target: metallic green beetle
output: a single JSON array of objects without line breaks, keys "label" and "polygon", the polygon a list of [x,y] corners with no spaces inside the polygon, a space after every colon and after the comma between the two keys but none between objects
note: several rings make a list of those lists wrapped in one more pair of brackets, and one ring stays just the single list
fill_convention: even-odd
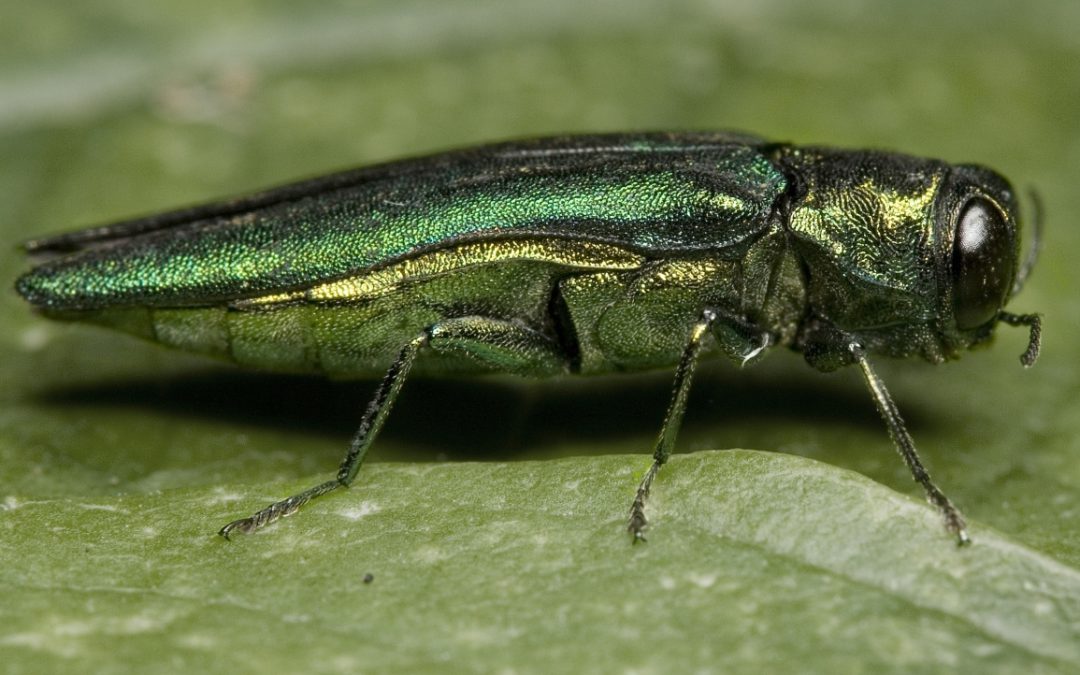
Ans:
[{"label": "metallic green beetle", "polygon": [[969,541],[961,514],[929,478],[892,400],[866,359],[868,353],[941,362],[990,337],[997,322],[1031,327],[1024,366],[1034,363],[1040,340],[1040,317],[1003,312],[1035,261],[1031,254],[1021,269],[1018,202],[1007,180],[988,169],[890,153],[790,146],[734,133],[650,133],[552,138],[485,146],[331,175],[232,200],[27,242],[28,252],[53,256],[18,279],[17,292],[47,316],[103,324],[164,344],[257,368],[345,376],[384,375],[335,478],[227,525],[219,533],[252,532],[326,493],[351,484],[415,361],[420,370],[443,373],[503,372],[535,377],[617,372],[676,366],[674,389],[651,464],[631,505],[628,531],[643,540],[646,502],[652,482],[672,451],[699,353],[714,350],[744,365],[776,345],[798,350],[818,370],[858,364],[898,450],[960,544]]}]

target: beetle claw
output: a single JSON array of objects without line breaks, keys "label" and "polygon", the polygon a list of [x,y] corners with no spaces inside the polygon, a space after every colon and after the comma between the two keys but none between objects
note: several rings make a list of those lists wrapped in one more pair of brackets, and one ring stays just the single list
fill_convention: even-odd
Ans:
[{"label": "beetle claw", "polygon": [[227,540],[231,541],[231,533],[235,530],[245,534],[251,534],[257,527],[254,519],[249,517],[230,522],[219,530],[218,534]]},{"label": "beetle claw", "polygon": [[648,525],[648,521],[644,514],[643,505],[640,500],[635,500],[631,510],[627,530],[632,535],[633,539],[632,543],[636,544],[639,541],[646,542],[645,531]]}]

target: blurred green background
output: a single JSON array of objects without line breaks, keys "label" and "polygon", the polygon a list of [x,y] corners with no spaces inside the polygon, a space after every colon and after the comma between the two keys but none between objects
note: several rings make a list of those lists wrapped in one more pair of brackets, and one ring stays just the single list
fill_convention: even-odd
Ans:
[{"label": "blurred green background", "polygon": [[[1019,367],[1026,331],[1002,328],[995,346],[940,368],[913,362],[878,363],[934,476],[976,524],[974,548],[956,552],[897,458],[856,372],[820,375],[786,352],[742,373],[721,362],[706,366],[695,388],[678,449],[755,448],[771,452],[684,455],[657,481],[652,542],[631,549],[621,520],[653,442],[669,394],[670,372],[627,378],[530,383],[507,379],[410,381],[356,488],[260,534],[226,546],[212,535],[220,524],[324,477],[335,467],[373,385],[245,373],[88,327],[56,325],[34,316],[10,290],[0,297],[0,672],[210,670],[214,671],[727,672],[993,671],[1074,672],[1080,668],[1080,488],[1076,271],[1080,152],[1080,4],[1071,1],[843,2],[408,0],[362,2],[185,2],[172,5],[103,0],[20,4],[0,21],[0,282],[7,290],[25,264],[15,245],[28,237],[201,201],[351,166],[492,140],[552,133],[638,129],[731,128],[792,142],[878,147],[995,167],[1021,188],[1036,187],[1045,205],[1045,252],[1028,286],[1009,309],[1046,315],[1043,358],[1030,372]],[[694,492],[725,494],[728,486],[746,510],[695,502]]]}]

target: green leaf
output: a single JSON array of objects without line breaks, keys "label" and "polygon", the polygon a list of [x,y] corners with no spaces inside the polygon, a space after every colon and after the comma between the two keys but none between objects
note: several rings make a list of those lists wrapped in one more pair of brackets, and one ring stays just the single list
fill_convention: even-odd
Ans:
[{"label": "green leaf", "polygon": [[446,663],[484,671],[530,671],[542,662],[563,664],[576,672],[603,672],[614,662],[629,670],[679,672],[708,668],[728,672],[790,667],[801,654],[824,672],[844,671],[856,657],[868,668],[919,670],[964,666],[984,673],[1080,667],[1080,574],[985,527],[973,527],[974,546],[958,550],[931,509],[849,471],[794,456],[731,450],[676,457],[656,484],[650,542],[634,546],[625,532],[624,512],[645,459],[625,456],[505,463],[394,464],[373,466],[357,489],[329,497],[274,528],[229,543],[214,535],[215,525],[303,484],[170,491],[148,496],[8,503],[5,540],[21,553],[4,559],[5,597],[25,610],[5,619],[4,646],[33,649],[50,670],[76,659],[81,668],[98,672],[120,656],[141,673],[175,669],[147,656],[170,653],[187,667],[260,671],[433,670]]},{"label": "green leaf", "polygon": [[[20,3],[0,21],[0,286],[7,290],[26,263],[15,244],[26,238],[205,200],[353,165],[501,138],[591,130],[733,128],[793,142],[880,147],[990,166],[1043,196],[1046,246],[1029,284],[1008,308],[1045,314],[1044,354],[1034,369],[1020,369],[1025,331],[1001,327],[995,346],[942,368],[914,362],[877,362],[934,477],[972,522],[973,547],[957,550],[898,459],[856,372],[814,373],[797,354],[778,353],[744,372],[720,362],[700,369],[675,457],[654,486],[649,544],[631,546],[622,523],[669,397],[671,373],[553,382],[410,380],[356,486],[258,534],[228,544],[212,534],[225,522],[330,476],[372,387],[235,371],[93,328],[46,322],[10,291],[0,292],[0,666],[4,672],[470,671],[561,672],[1074,672],[1080,669],[1077,571],[1080,567],[1080,414],[1080,308],[1077,304],[1080,194],[1075,188],[1080,111],[1075,35],[1080,5],[1070,0],[848,3],[546,0],[381,0],[352,4],[303,2],[144,4],[106,0],[92,3]],[[737,446],[771,451],[701,452]]]}]

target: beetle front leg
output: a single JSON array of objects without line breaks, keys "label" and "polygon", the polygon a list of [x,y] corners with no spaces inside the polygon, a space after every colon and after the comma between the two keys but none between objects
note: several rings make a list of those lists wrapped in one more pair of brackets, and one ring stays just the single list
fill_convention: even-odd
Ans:
[{"label": "beetle front leg", "polygon": [[228,540],[233,532],[250,533],[295,512],[311,500],[351,484],[355,478],[372,443],[383,425],[418,354],[425,347],[437,352],[461,354],[501,371],[523,375],[547,375],[556,374],[566,369],[566,361],[554,341],[540,333],[516,323],[483,317],[472,316],[445,320],[437,323],[406,344],[385,375],[368,407],[333,480],[327,481],[286,499],[273,503],[249,517],[234,521],[221,528],[219,534]]},{"label": "beetle front leg", "polygon": [[939,509],[944,519],[947,530],[956,536],[958,545],[962,546],[970,543],[965,521],[960,512],[936,485],[923,465],[916,450],[913,440],[907,430],[896,405],[881,380],[871,367],[862,347],[856,342],[851,342],[848,347],[860,368],[880,414],[884,420],[896,447],[910,470],[915,481],[923,487],[929,501]]},{"label": "beetle front leg", "polygon": [[771,335],[754,328],[750,323],[740,318],[712,309],[706,309],[693,328],[676,370],[672,396],[661,429],[654,454],[654,461],[640,483],[630,510],[627,530],[633,537],[635,542],[645,540],[644,532],[648,525],[644,510],[652,483],[661,466],[666,463],[673,449],[686,407],[691,381],[705,336],[711,330],[717,333],[717,340],[723,350],[743,365],[757,358],[771,343]]}]

